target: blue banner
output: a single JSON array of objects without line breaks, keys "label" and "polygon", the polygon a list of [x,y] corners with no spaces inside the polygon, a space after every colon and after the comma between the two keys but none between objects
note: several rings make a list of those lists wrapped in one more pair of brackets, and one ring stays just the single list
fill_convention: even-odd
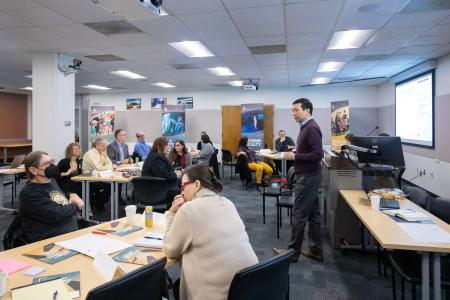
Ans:
[{"label": "blue banner", "polygon": [[162,135],[166,137],[169,141],[169,148],[171,149],[176,140],[185,140],[185,109],[184,105],[162,105],[162,109],[161,120],[162,121],[161,126]]},{"label": "blue banner", "polygon": [[264,105],[261,103],[257,103],[253,104],[241,104],[241,136],[246,136],[249,140],[248,147],[253,150],[258,150],[264,148]]}]

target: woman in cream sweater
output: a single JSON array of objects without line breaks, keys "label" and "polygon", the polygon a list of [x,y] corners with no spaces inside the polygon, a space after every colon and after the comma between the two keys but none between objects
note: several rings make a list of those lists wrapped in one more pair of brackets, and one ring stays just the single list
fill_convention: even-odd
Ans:
[{"label": "woman in cream sweater", "polygon": [[233,203],[229,200],[217,194],[222,190],[222,185],[208,168],[202,165],[195,165],[186,169],[182,178],[182,194],[175,197],[169,212],[164,242],[164,251],[168,258],[181,259],[181,279],[179,296],[181,300],[196,300],[227,299],[229,287],[235,274],[242,269],[258,263],[258,260],[251,246],[243,223]]}]

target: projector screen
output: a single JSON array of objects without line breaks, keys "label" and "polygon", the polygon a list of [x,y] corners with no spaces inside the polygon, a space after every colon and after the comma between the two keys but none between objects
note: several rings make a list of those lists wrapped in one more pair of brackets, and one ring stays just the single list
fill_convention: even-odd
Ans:
[{"label": "projector screen", "polygon": [[396,135],[401,137],[402,143],[425,147],[434,148],[434,72],[431,71],[407,80],[396,84],[395,94],[396,100]]}]

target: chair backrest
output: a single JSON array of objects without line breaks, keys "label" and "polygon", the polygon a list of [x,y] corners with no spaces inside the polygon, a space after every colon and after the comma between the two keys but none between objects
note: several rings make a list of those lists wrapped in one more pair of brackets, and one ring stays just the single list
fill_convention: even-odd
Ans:
[{"label": "chair backrest", "polygon": [[158,204],[165,203],[167,198],[168,186],[166,181],[164,178],[154,177],[149,177],[144,176],[140,177],[133,178],[132,182],[134,186],[134,195],[136,202],[147,205],[154,205]]},{"label": "chair backrest", "polygon": [[241,181],[248,180],[246,181],[251,181],[252,178],[251,171],[248,166],[248,159],[246,155],[240,155],[237,157],[236,166],[236,173],[239,173],[240,175],[240,179]]},{"label": "chair backrest", "polygon": [[232,156],[231,151],[224,149],[220,150],[222,151],[222,161],[225,162],[232,162]]},{"label": "chair backrest", "polygon": [[8,228],[4,236],[3,240],[3,244],[4,250],[8,250],[17,247],[22,246],[28,244],[28,241],[26,240],[24,227],[23,226],[22,220],[19,214],[17,214]]},{"label": "chair backrest", "polygon": [[168,297],[168,293],[166,275],[164,268],[167,258],[162,258],[148,265],[142,267],[125,275],[118,279],[108,282],[89,291],[86,300],[121,300],[125,299],[142,300],[160,300],[164,297]]},{"label": "chair backrest", "polygon": [[447,223],[450,224],[450,200],[449,198],[437,197],[438,198],[431,199],[430,202],[430,212],[434,215],[442,220]]},{"label": "chair backrest", "polygon": [[411,201],[418,205],[427,210],[429,210],[430,206],[429,202],[430,196],[428,192],[423,189],[419,187],[411,186],[403,188],[406,195],[410,200]]},{"label": "chair backrest", "polygon": [[285,299],[289,289],[289,269],[294,250],[291,249],[285,253],[274,257],[267,261],[244,269],[237,273],[234,277],[231,283],[228,295],[228,300],[258,300],[263,299],[280,300]]},{"label": "chair backrest", "polygon": [[22,155],[18,155],[14,156],[13,160],[10,166],[12,168],[18,168],[21,164],[22,166],[25,156],[23,153]]}]

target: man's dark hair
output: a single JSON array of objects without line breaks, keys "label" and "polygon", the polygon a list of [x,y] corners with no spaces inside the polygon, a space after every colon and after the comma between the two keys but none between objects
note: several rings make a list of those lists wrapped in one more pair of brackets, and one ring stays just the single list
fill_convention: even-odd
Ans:
[{"label": "man's dark hair", "polygon": [[297,104],[301,104],[302,109],[304,110],[309,109],[310,114],[312,115],[313,111],[313,106],[310,100],[306,98],[301,98],[296,100],[292,103],[293,105]]},{"label": "man's dark hair", "polygon": [[204,144],[212,143],[211,142],[210,137],[206,134],[205,134],[201,136],[201,139]]},{"label": "man's dark hair", "polygon": [[123,129],[118,129],[114,132],[114,136],[116,139],[118,135],[123,131],[126,131]]}]

